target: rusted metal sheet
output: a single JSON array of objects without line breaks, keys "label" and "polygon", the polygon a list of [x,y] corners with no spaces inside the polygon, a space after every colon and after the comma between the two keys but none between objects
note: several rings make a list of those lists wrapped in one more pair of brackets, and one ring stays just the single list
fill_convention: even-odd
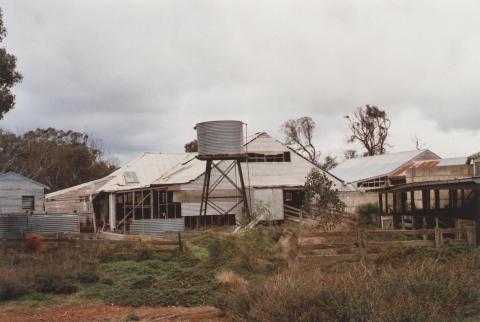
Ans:
[{"label": "rusted metal sheet", "polygon": [[159,234],[163,232],[172,232],[184,231],[185,226],[183,218],[176,218],[174,219],[153,219],[137,220],[133,221],[130,225],[129,233],[132,234],[151,235],[155,235]]}]

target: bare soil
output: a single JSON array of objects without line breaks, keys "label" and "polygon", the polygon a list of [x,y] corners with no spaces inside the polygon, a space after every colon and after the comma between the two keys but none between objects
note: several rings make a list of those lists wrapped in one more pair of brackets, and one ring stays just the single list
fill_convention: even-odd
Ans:
[{"label": "bare soil", "polygon": [[118,306],[96,303],[63,303],[34,308],[30,308],[25,305],[0,308],[0,322],[26,322],[53,321],[57,322],[76,321],[127,321],[131,320],[146,321],[208,321],[221,322],[225,321],[224,314],[221,310],[210,306],[186,307],[141,307],[137,308]]}]

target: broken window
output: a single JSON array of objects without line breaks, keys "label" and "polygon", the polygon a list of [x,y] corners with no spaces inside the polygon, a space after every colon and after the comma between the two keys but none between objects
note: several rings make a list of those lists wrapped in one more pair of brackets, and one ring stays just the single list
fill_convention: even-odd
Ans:
[{"label": "broken window", "polygon": [[[284,153],[274,154],[270,154],[252,153],[248,153],[248,162],[290,162],[291,160],[290,152],[282,152]],[[244,162],[246,161],[241,161]]]},{"label": "broken window", "polygon": [[22,196],[22,209],[25,210],[34,210],[35,208],[35,200],[34,196]]},{"label": "broken window", "polygon": [[164,219],[173,218],[182,218],[181,213],[181,204],[177,202],[173,202],[173,191],[157,191],[158,199],[158,218]]},{"label": "broken window", "polygon": [[360,182],[356,185],[359,187],[370,188],[380,187],[383,187],[387,185],[388,179],[387,177],[380,177],[374,179]]}]

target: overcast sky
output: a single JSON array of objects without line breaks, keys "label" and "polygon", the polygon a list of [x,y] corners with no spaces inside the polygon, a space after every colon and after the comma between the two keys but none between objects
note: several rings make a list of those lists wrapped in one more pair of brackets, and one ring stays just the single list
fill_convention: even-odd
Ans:
[{"label": "overcast sky", "polygon": [[102,141],[105,148],[123,163],[145,151],[182,152],[184,143],[194,138],[193,126],[200,121],[222,119],[238,119],[247,122],[249,132],[264,130],[282,140],[279,125],[290,117],[311,116],[317,123],[316,142],[322,152],[341,154],[348,146],[345,141],[348,130],[343,116],[366,104],[375,104],[387,111],[392,121],[391,152],[415,148],[412,138],[416,134],[425,146],[444,157],[467,155],[480,150],[480,1],[383,1],[323,1],[273,0],[269,1],[135,0],[56,0],[2,0],[1,4],[8,33],[5,44],[8,50],[18,57],[18,68],[24,76],[24,81],[16,87],[17,106],[0,122],[0,126],[18,133],[39,127],[51,127],[87,131]]}]

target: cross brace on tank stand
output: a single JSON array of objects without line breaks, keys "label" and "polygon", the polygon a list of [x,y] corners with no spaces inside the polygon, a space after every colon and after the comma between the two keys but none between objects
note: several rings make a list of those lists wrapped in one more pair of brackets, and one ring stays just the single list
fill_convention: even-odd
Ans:
[{"label": "cross brace on tank stand", "polygon": [[[198,159],[206,161],[206,165],[199,217],[202,223],[202,215],[204,225],[206,226],[207,209],[209,206],[220,215],[225,216],[243,203],[244,209],[248,219],[250,216],[250,212],[241,164],[241,161],[246,159],[246,155],[227,156],[223,155],[218,157],[214,156],[197,156]],[[213,196],[213,192],[217,190],[215,189],[226,179],[233,187],[238,195],[234,196],[230,195],[222,195],[218,193]],[[230,208],[225,209],[215,201],[218,200],[233,199],[231,198],[239,199]],[[231,160],[231,162],[225,169],[221,169],[215,161],[217,160]],[[211,176],[213,168],[219,173],[219,177],[213,182],[211,182]],[[232,171],[237,168],[240,182],[240,187],[236,181],[236,172],[234,177],[232,180]]]}]

